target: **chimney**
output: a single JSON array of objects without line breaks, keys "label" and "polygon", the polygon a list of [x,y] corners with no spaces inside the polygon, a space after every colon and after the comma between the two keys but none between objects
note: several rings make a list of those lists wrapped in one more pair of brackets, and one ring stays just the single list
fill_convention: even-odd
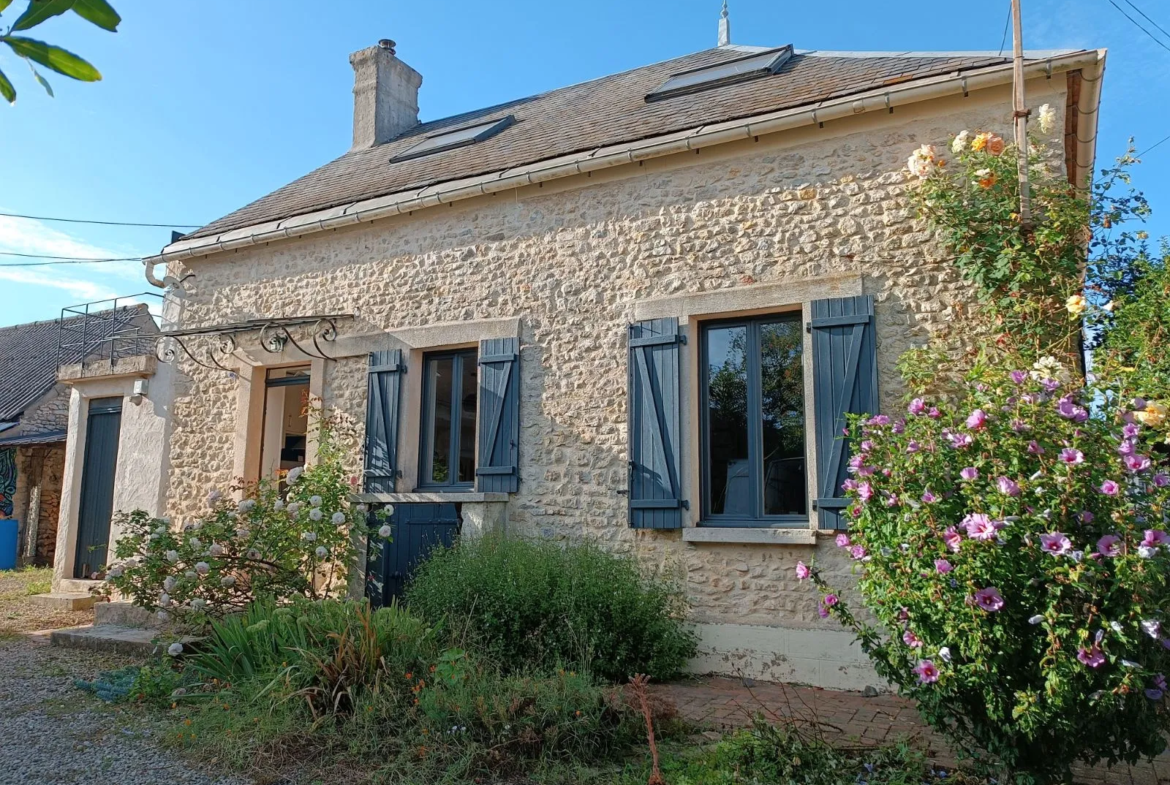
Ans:
[{"label": "chimney", "polygon": [[355,72],[354,103],[353,149],[366,149],[388,141],[418,124],[418,91],[423,79],[420,74],[395,56],[395,42],[384,38],[374,46],[350,54],[350,62]]}]

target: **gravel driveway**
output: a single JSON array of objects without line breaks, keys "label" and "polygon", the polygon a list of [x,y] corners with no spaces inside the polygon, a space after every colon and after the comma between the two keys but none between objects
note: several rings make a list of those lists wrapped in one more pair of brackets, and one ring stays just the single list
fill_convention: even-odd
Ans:
[{"label": "gravel driveway", "polygon": [[46,640],[10,634],[0,638],[0,785],[16,784],[91,785],[105,783],[116,785],[247,785],[248,780],[218,775],[158,747],[152,738],[160,731],[138,712],[121,711],[79,691],[73,684],[74,677],[93,678],[98,672],[132,664],[123,658],[49,646]]}]

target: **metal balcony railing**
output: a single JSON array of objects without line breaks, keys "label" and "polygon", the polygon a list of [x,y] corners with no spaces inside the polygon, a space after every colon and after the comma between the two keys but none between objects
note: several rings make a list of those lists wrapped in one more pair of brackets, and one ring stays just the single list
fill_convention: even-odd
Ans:
[{"label": "metal balcony railing", "polygon": [[57,367],[106,360],[115,365],[121,358],[153,354],[159,331],[153,327],[150,315],[142,306],[144,298],[153,297],[161,300],[163,295],[150,292],[70,306],[62,309],[59,330],[57,354]]}]

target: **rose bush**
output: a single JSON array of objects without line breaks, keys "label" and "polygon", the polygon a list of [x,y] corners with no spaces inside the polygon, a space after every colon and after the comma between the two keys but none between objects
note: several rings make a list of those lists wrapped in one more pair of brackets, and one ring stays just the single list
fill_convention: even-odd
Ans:
[{"label": "rose bush", "polygon": [[1050,359],[1007,373],[981,368],[956,409],[915,397],[904,416],[857,419],[851,425],[850,527],[837,540],[858,564],[858,589],[875,622],[860,620],[808,566],[797,571],[823,586],[822,610],[852,627],[880,673],[916,700],[927,720],[971,751],[988,750],[1005,768],[1045,781],[1066,778],[1073,760],[1131,760],[1161,752],[1170,721],[1164,699],[1170,664],[1170,476],[1164,461],[1152,457],[1151,432],[1134,415],[1146,402],[1123,405],[1105,389],[1074,386],[1060,364]]},{"label": "rose bush", "polygon": [[[139,606],[157,613],[161,619],[200,619],[242,610],[258,597],[284,598],[297,595],[313,599],[342,596],[347,590],[349,570],[356,565],[355,532],[365,533],[366,511],[364,505],[350,505],[346,498],[352,489],[343,468],[339,444],[331,428],[323,423],[318,429],[318,460],[306,469],[292,469],[281,479],[267,479],[240,488],[243,497],[237,501],[212,488],[207,496],[207,514],[176,529],[168,519],[157,519],[140,510],[122,516],[117,524],[124,533],[115,544],[115,561],[108,567],[102,592],[108,596],[116,591]],[[382,540],[390,535],[386,527],[381,527]],[[375,549],[380,538],[371,537]]]}]

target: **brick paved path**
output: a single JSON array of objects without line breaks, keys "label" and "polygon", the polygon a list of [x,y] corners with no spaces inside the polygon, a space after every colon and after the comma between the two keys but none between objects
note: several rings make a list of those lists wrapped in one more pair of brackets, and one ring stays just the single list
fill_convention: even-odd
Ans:
[{"label": "brick paved path", "polygon": [[[728,730],[750,724],[757,713],[772,721],[793,721],[811,728],[816,727],[833,743],[847,745],[874,745],[907,739],[942,766],[954,766],[954,757],[943,739],[923,725],[912,702],[894,695],[884,694],[869,696],[859,693],[729,678],[705,677],[653,687],[656,694],[672,701],[685,719],[714,730]],[[1074,772],[1077,782],[1111,785],[1154,785],[1161,782],[1170,783],[1170,755],[1163,754],[1152,763],[1145,762],[1133,767],[1120,766],[1113,769],[1081,767]]]}]

